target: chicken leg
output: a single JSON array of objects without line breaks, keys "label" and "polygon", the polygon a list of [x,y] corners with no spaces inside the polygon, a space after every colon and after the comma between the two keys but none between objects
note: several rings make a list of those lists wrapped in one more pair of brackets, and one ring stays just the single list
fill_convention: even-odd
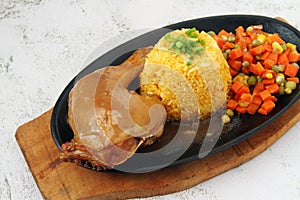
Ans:
[{"label": "chicken leg", "polygon": [[74,133],[74,138],[71,142],[67,142],[62,145],[61,160],[79,163],[83,160],[90,162],[95,169],[104,169],[113,167],[124,162],[133,155],[140,145],[146,145],[150,144],[158,137],[162,134],[166,117],[166,113],[165,109],[157,97],[143,97],[133,91],[128,91],[127,88],[131,81],[141,73],[144,65],[146,56],[152,48],[144,48],[136,51],[125,62],[118,66],[109,66],[95,71],[80,79],[74,86],[69,95],[69,99],[68,122]]}]

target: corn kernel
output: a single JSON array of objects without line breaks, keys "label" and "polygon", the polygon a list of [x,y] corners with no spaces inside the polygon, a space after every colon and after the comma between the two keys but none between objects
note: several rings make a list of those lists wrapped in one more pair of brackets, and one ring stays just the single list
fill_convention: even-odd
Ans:
[{"label": "corn kernel", "polygon": [[244,82],[244,77],[243,76],[239,74],[239,75],[236,76],[233,80],[233,82],[239,81],[240,82]]},{"label": "corn kernel", "polygon": [[231,121],[229,116],[225,114],[224,115],[223,114],[221,118],[223,123],[226,124],[230,123],[230,121]]},{"label": "corn kernel", "polygon": [[273,78],[273,74],[271,73],[266,73],[266,75],[265,75],[267,79],[272,79]]},{"label": "corn kernel", "polygon": [[296,45],[295,45],[291,43],[287,43],[286,46],[286,47],[291,49],[292,52],[296,52]]},{"label": "corn kernel", "polygon": [[275,50],[275,49],[280,53],[284,52],[283,51],[283,49],[281,45],[277,42],[273,42],[272,45],[273,50]]},{"label": "corn kernel", "polygon": [[266,36],[262,34],[260,34],[259,36],[258,34],[257,40],[259,40],[262,44],[266,42]]},{"label": "corn kernel", "polygon": [[285,90],[284,90],[286,94],[291,94],[292,92],[293,91],[289,88],[285,88]]}]

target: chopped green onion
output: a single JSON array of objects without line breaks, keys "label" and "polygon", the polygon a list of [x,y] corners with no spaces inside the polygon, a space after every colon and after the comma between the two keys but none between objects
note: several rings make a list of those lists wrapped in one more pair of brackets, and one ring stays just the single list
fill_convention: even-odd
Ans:
[{"label": "chopped green onion", "polygon": [[176,47],[181,48],[183,45],[184,44],[180,41],[177,41],[176,43]]},{"label": "chopped green onion", "polygon": [[190,66],[192,64],[192,60],[188,60],[186,64],[188,66]]}]

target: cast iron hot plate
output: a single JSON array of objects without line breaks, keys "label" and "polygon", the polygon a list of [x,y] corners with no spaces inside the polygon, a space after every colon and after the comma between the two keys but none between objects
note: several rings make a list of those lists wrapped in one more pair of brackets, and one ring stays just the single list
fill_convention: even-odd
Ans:
[{"label": "cast iron hot plate", "polygon": [[[226,16],[218,16],[195,19],[174,24],[152,31],[137,37],[109,51],[98,58],[90,64],[84,69],[69,83],[60,96],[54,107],[51,120],[51,129],[53,138],[58,148],[61,149],[61,145],[73,138],[73,133],[67,122],[68,106],[68,94],[74,85],[75,80],[97,69],[110,65],[117,65],[121,63],[130,56],[132,52],[127,53],[129,49],[135,50],[144,47],[152,46],[165,34],[171,30],[194,27],[199,30],[219,32],[222,28],[228,31],[234,32],[236,27],[241,25],[245,28],[251,25],[262,24],[265,31],[271,33],[279,33],[282,38],[286,41],[294,44],[300,47],[300,35],[299,31],[290,25],[275,19],[262,16],[246,15],[228,15]],[[263,116],[259,114],[238,116],[234,118],[232,123],[223,127],[221,135],[211,151],[205,152],[209,155],[223,150],[235,144],[244,140],[273,121],[282,114],[293,104],[300,98],[300,85],[298,84],[296,90],[290,95],[286,95],[279,97],[275,109],[267,116]],[[173,138],[173,134],[177,131],[179,122],[166,122],[165,129],[163,136],[151,146],[139,150],[138,152],[150,152],[161,148],[169,142]],[[199,151],[202,141],[199,133],[194,141],[183,155],[169,165],[171,166],[188,162],[194,160],[199,159]],[[147,162],[146,159],[143,163],[137,162],[127,165],[127,160],[122,166],[131,168],[131,171],[142,172],[151,170],[157,168],[159,164],[154,162]],[[206,132],[209,123],[209,119],[200,122],[198,133]],[[84,167],[91,168],[88,163],[81,163]],[[169,155],[161,155],[161,159]],[[300,73],[298,73],[297,77],[300,77]]]}]

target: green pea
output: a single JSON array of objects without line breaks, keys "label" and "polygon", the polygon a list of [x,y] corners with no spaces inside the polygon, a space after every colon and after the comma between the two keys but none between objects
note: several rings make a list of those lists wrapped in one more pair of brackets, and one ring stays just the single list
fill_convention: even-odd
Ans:
[{"label": "green pea", "polygon": [[261,45],[261,41],[256,39],[257,40],[253,40],[252,42],[252,46],[256,47],[257,46]]},{"label": "green pea", "polygon": [[272,70],[276,72],[277,73],[279,73],[280,69],[279,71],[279,66],[278,65],[274,65],[272,68]]},{"label": "green pea", "polygon": [[240,48],[240,46],[236,44],[234,45],[234,49],[236,49]]},{"label": "green pea", "polygon": [[257,80],[255,76],[250,76],[247,80],[247,84],[250,86],[252,86],[256,84]]},{"label": "green pea", "polygon": [[249,62],[248,61],[244,61],[242,64],[243,67],[249,67]]},{"label": "green pea", "polygon": [[233,36],[229,36],[228,38],[228,42],[233,42],[231,43],[235,42],[235,37]]},{"label": "green pea", "polygon": [[262,82],[263,79],[259,76],[257,76],[257,82]]},{"label": "green pea", "polygon": [[228,110],[227,108],[226,113],[229,117],[232,117],[234,114],[233,110],[229,109]]},{"label": "green pea", "polygon": [[283,82],[284,84],[285,78],[284,74],[280,73],[279,72],[276,76],[275,80],[278,85],[281,85]]},{"label": "green pea", "polygon": [[231,52],[230,48],[229,50],[228,48],[225,52],[228,54]]},{"label": "green pea", "polygon": [[222,40],[227,41],[228,39],[228,37],[224,35],[222,35],[221,38]]}]

